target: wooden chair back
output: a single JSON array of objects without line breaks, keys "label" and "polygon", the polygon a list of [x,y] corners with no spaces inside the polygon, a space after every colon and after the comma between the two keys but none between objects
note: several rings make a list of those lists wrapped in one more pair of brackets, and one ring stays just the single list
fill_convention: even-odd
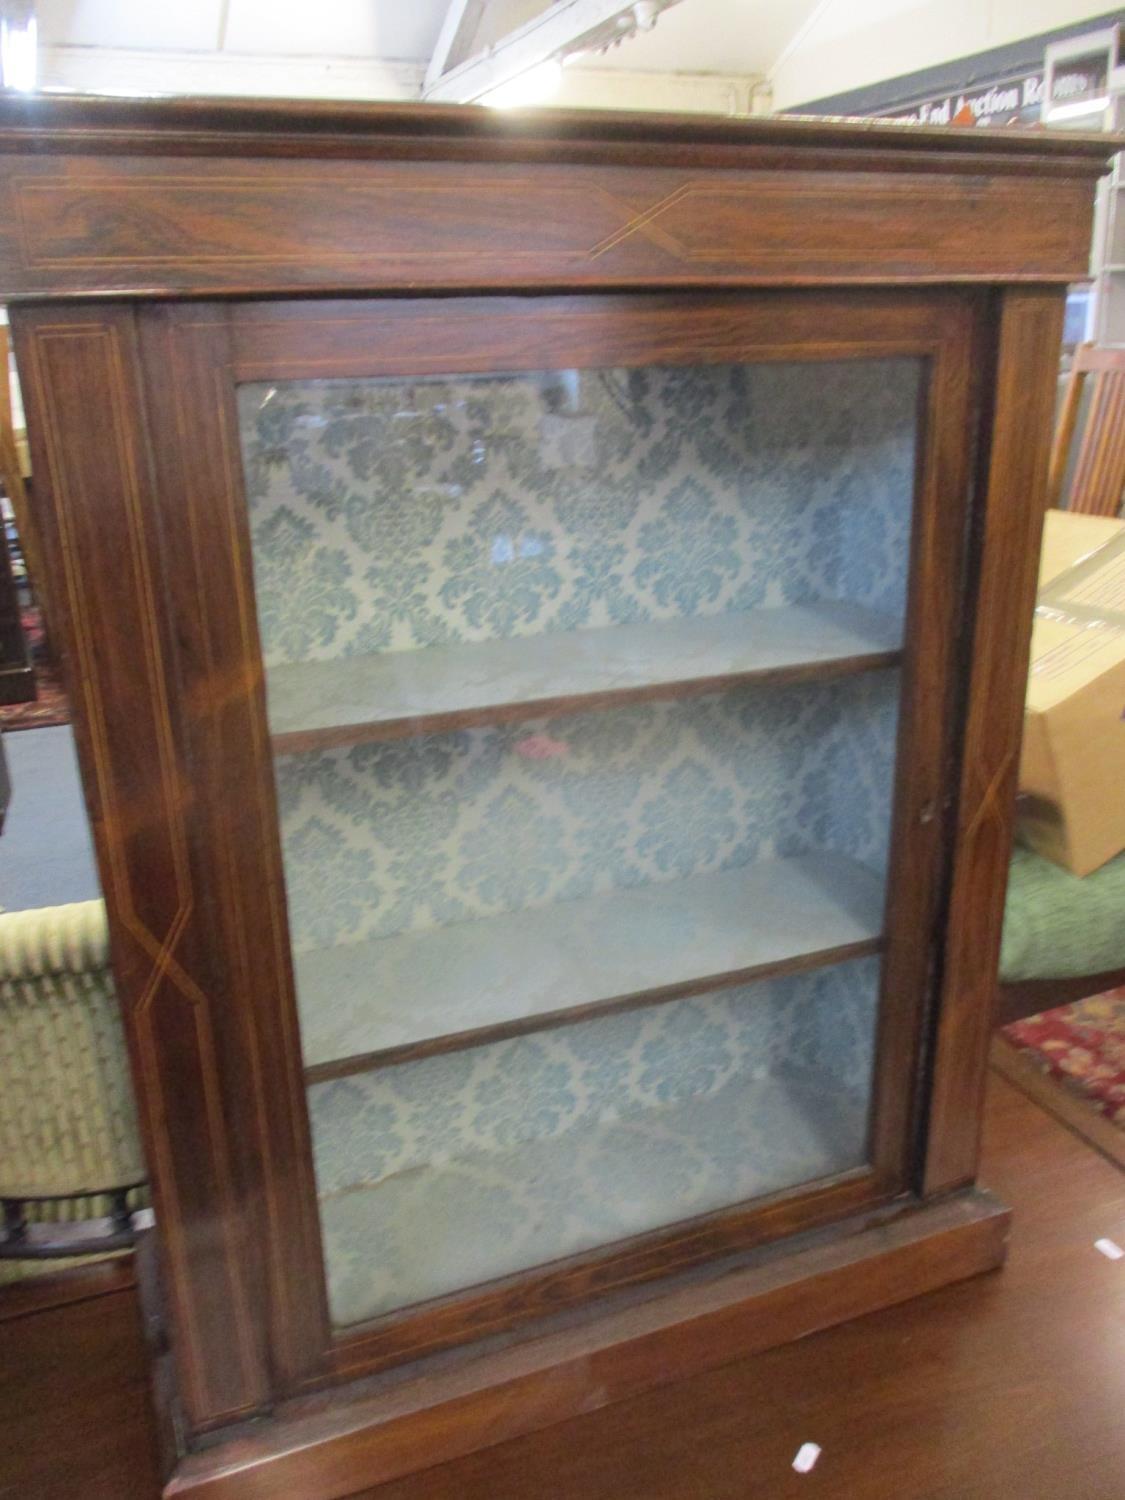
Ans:
[{"label": "wooden chair back", "polygon": [[[1085,514],[1115,517],[1120,513],[1125,485],[1125,349],[1103,349],[1088,343],[1078,347],[1059,417],[1051,453],[1048,489],[1049,505]],[[999,983],[995,1025],[1003,1026],[1033,1015],[1125,984],[1125,969],[1086,977],[1059,979],[1038,979]],[[1086,419],[1068,490],[1066,480],[1086,380],[1093,382]]]},{"label": "wooden chair back", "polygon": [[[1058,420],[1051,456],[1048,493],[1050,505],[1085,514],[1115,517],[1119,514],[1125,492],[1125,349],[1103,349],[1087,343],[1076,350],[1071,375]],[[1084,388],[1088,379],[1091,383],[1090,399],[1068,490],[1064,492]]]},{"label": "wooden chair back", "polygon": [[11,500],[16,513],[16,526],[20,529],[26,512],[25,486],[19,461],[13,421],[9,367],[10,342],[8,326],[0,325],[0,483]]},{"label": "wooden chair back", "polygon": [[35,599],[39,604],[47,630],[47,658],[54,660],[54,652],[51,646],[51,612],[44,586],[45,573],[39,562],[37,536],[31,520],[31,500],[14,427],[10,377],[10,338],[8,326],[0,325],[0,492],[6,494],[12,505],[15,522]]}]

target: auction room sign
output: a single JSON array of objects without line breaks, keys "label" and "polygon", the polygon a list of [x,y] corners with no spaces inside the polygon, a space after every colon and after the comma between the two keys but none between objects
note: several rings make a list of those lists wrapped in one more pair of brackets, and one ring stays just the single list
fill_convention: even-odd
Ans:
[{"label": "auction room sign", "polygon": [[991,83],[977,89],[925,100],[887,112],[887,118],[934,125],[945,124],[988,126],[1026,126],[1040,124],[1040,108],[1043,96],[1044,76],[1041,71]]}]

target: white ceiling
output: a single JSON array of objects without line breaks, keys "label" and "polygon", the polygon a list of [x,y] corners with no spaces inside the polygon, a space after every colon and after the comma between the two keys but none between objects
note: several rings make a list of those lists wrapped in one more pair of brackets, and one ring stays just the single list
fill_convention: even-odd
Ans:
[{"label": "white ceiling", "polygon": [[[50,86],[111,91],[294,93],[343,97],[416,97],[449,0],[178,0],[37,0],[41,41],[49,58],[44,77]],[[1103,13],[1107,0],[678,0],[650,33],[637,35],[602,56],[580,59],[585,103],[624,103],[636,107],[743,108],[729,101],[717,81],[769,79],[776,109],[923,68]],[[687,83],[672,74],[714,79],[714,95],[691,104],[683,93]],[[605,73],[606,69],[633,74],[634,101]]]},{"label": "white ceiling", "polygon": [[298,0],[192,0],[177,5],[165,0],[38,0],[39,36],[46,45],[203,52],[218,50],[267,55],[326,56],[424,60],[430,57],[448,0],[317,0],[311,4]]},{"label": "white ceiling", "polygon": [[[315,0],[314,4],[273,0],[194,0],[178,5],[156,0],[37,0],[41,41],[48,45],[203,52],[218,49],[245,54],[356,57],[426,61],[431,54],[448,0]],[[584,59],[582,64],[642,71],[753,74],[765,73],[814,11],[825,8],[823,0],[679,0],[648,34],[640,34],[603,55]]]}]

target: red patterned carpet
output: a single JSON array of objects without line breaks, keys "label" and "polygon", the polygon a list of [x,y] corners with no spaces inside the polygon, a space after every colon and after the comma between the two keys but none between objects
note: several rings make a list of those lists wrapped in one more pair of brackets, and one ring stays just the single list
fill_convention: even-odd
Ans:
[{"label": "red patterned carpet", "polygon": [[1121,1129],[1125,1131],[1125,986],[1009,1025],[1003,1029],[1003,1037],[1028,1061]]},{"label": "red patterned carpet", "polygon": [[33,661],[36,671],[37,699],[27,703],[0,705],[0,730],[7,733],[26,728],[42,728],[69,722],[70,714],[67,697],[56,667],[48,659],[43,626],[39,609],[33,607],[23,612],[22,618],[23,626],[31,647]]}]

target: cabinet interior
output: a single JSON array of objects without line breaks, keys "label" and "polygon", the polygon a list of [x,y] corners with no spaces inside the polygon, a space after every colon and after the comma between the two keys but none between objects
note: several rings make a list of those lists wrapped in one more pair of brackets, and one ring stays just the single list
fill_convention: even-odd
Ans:
[{"label": "cabinet interior", "polygon": [[238,402],[297,994],[332,1319],[340,1327],[862,1165],[867,1152],[914,484],[921,361],[896,357],[819,363],[698,364],[241,384]]}]

